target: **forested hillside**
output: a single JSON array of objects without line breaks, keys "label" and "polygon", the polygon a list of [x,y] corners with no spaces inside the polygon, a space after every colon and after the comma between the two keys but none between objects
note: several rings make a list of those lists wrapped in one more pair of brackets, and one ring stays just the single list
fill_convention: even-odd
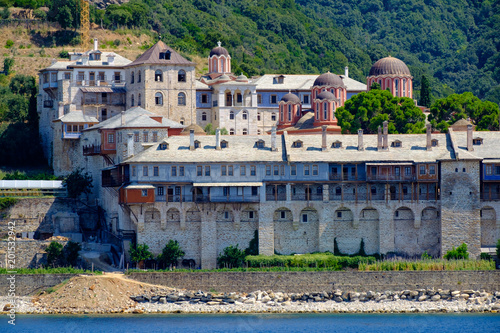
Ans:
[{"label": "forested hillside", "polygon": [[104,24],[111,28],[122,26],[150,28],[161,34],[164,41],[186,53],[206,56],[219,39],[230,51],[236,64],[235,69],[253,75],[266,72],[283,73],[320,73],[329,70],[341,74],[345,65],[349,65],[351,76],[363,81],[372,64],[377,60],[388,55],[398,57],[407,63],[415,79],[415,90],[418,91],[422,74],[426,74],[430,79],[434,97],[443,97],[453,92],[471,91],[480,98],[487,98],[500,104],[500,1],[462,0],[299,0],[295,1],[289,0],[133,0],[120,6],[110,5],[105,12],[94,11],[96,22],[102,17]]}]

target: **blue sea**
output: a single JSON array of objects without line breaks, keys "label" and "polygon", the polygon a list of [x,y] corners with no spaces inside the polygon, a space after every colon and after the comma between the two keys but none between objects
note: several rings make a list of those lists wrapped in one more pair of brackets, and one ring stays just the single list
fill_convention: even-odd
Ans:
[{"label": "blue sea", "polygon": [[9,325],[7,316],[0,316],[0,332],[102,332],[198,332],[205,333],[228,332],[283,332],[287,333],[302,332],[308,333],[319,332],[341,332],[345,333],[354,332],[454,332],[500,332],[500,314],[296,314],[218,315],[163,314],[161,315],[74,315],[70,316],[58,315],[17,315],[15,326]]}]

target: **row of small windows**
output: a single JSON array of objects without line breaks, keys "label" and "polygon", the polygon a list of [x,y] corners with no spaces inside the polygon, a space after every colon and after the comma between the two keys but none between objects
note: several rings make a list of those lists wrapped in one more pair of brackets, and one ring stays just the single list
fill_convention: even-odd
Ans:
[{"label": "row of small windows", "polygon": [[[186,72],[182,69],[178,71],[178,75],[177,80],[179,82],[186,82]],[[157,70],[155,71],[155,75],[154,77],[156,82],[163,82],[163,71],[159,70]],[[133,84],[133,74],[132,72],[132,76],[131,80]]]},{"label": "row of small windows", "polygon": [[[147,131],[143,131],[142,134],[142,142],[149,142],[149,132]],[[137,132],[134,132],[134,142],[140,142],[141,136],[140,132],[139,131],[135,131]],[[152,142],[157,142],[158,140],[158,132],[152,132]]]},{"label": "row of small windows", "polygon": [[[278,95],[274,94],[269,96],[269,103],[272,104],[278,104]],[[305,104],[309,104],[310,102],[310,95],[308,94],[306,95],[302,95],[302,103]],[[261,94],[257,94],[257,102],[258,104],[262,104],[262,96]]]},{"label": "row of small windows", "polygon": [[[186,104],[186,94],[182,92],[180,92],[177,97],[178,99],[178,105],[181,106],[185,106]],[[163,105],[164,101],[163,100],[163,95],[161,92],[157,92],[156,94],[155,92],[155,104],[158,105]]]},{"label": "row of small windows", "polygon": [[486,165],[486,174],[489,175],[500,175],[500,165]]}]

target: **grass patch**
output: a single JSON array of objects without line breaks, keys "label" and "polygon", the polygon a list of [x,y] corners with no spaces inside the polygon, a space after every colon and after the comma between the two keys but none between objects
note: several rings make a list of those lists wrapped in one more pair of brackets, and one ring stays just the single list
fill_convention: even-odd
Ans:
[{"label": "grass patch", "polygon": [[126,274],[135,273],[159,273],[168,272],[183,273],[214,272],[311,272],[334,271],[338,271],[338,270],[330,268],[299,267],[264,267],[260,268],[244,267],[238,268],[231,268],[207,269],[177,269],[171,270],[167,269],[157,270],[149,269],[145,270],[135,269],[130,269],[124,273]]},{"label": "grass patch", "polygon": [[371,256],[337,256],[329,252],[319,253],[297,255],[280,255],[266,256],[262,255],[252,256],[247,256],[245,260],[248,266],[252,268],[276,267],[305,268],[321,268],[334,271],[343,270],[347,268],[358,268],[359,264],[363,263],[368,264],[376,262],[376,258]]},{"label": "grass patch", "polygon": [[455,260],[434,259],[430,260],[425,260],[403,261],[399,260],[387,261],[379,261],[375,263],[360,263],[359,267],[359,271],[448,271],[481,270],[495,270],[495,262],[486,260]]},{"label": "grass patch", "polygon": [[[38,268],[34,269],[26,268],[18,268],[14,269],[17,275],[26,274],[90,274],[101,275],[103,272],[94,270],[93,274],[90,270],[81,269],[70,267],[58,267],[56,268]],[[0,274],[9,274],[7,268],[0,268]]]}]

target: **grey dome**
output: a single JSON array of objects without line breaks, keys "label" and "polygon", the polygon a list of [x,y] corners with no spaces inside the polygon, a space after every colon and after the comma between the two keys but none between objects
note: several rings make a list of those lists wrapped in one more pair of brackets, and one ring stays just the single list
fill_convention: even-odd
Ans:
[{"label": "grey dome", "polygon": [[336,98],[332,93],[327,91],[324,91],[317,95],[316,99],[323,100],[333,101],[337,99]]},{"label": "grey dome", "polygon": [[296,95],[292,93],[288,93],[282,97],[281,101],[286,102],[284,103],[290,102],[294,104],[299,104],[301,103],[299,97]]},{"label": "grey dome", "polygon": [[409,69],[405,63],[399,59],[389,56],[390,57],[383,58],[377,61],[370,69],[369,76],[388,75],[406,75],[411,76]]},{"label": "grey dome", "polygon": [[321,75],[315,80],[313,86],[327,86],[340,87],[344,87],[344,84],[342,80],[338,75],[329,72]]}]

